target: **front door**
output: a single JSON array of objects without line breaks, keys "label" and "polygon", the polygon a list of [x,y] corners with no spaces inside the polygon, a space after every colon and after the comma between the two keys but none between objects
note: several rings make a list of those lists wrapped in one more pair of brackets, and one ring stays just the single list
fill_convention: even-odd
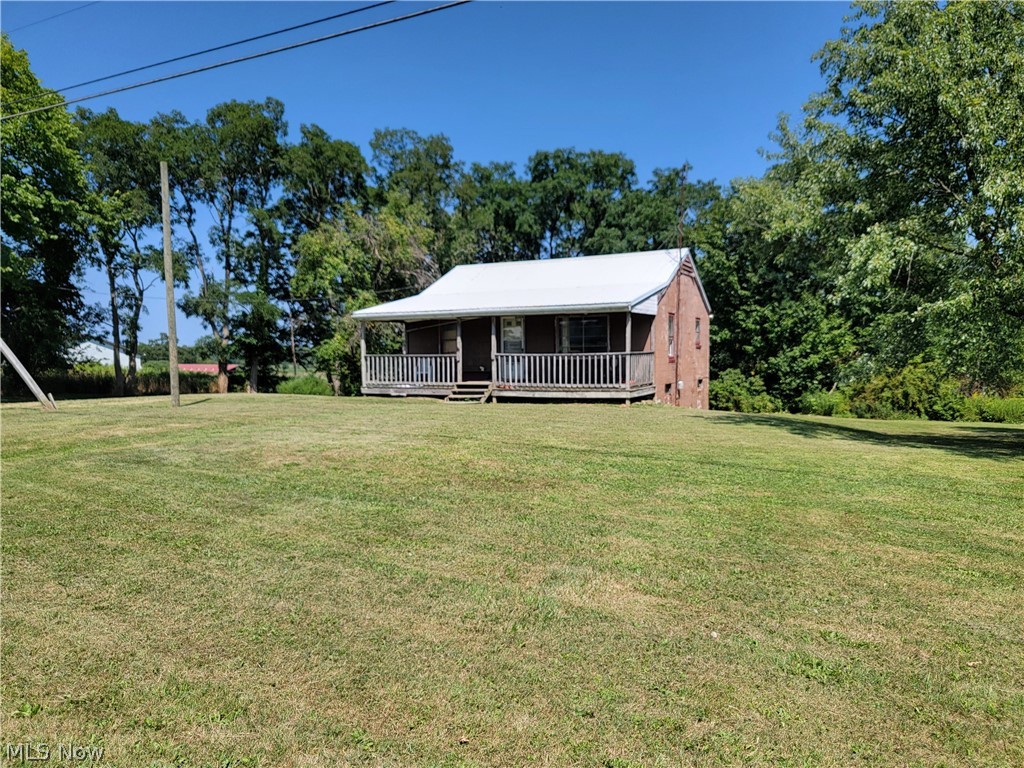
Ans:
[{"label": "front door", "polygon": [[491,382],[491,317],[465,319],[462,322],[463,381]]},{"label": "front door", "polygon": [[525,353],[525,339],[524,318],[521,316],[501,317],[501,352],[505,354]]},{"label": "front door", "polygon": [[[501,354],[520,354],[525,353],[525,325],[523,316],[509,316],[501,318]],[[522,382],[525,369],[524,360],[520,358],[503,358],[500,367],[500,377],[505,383]]]}]

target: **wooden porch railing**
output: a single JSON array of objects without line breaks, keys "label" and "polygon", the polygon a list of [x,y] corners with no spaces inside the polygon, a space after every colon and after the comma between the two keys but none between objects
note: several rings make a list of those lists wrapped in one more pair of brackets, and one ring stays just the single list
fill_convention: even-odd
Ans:
[{"label": "wooden porch railing", "polygon": [[451,387],[457,383],[457,356],[453,354],[411,354],[407,355],[369,354],[364,357],[365,384],[369,386],[380,385],[400,386]]},{"label": "wooden porch railing", "polygon": [[594,389],[625,390],[653,386],[654,352],[640,352],[634,353],[616,352],[611,353],[519,354],[497,354],[496,359],[496,370],[494,374],[494,382],[497,387],[509,388],[518,386],[542,389]]}]

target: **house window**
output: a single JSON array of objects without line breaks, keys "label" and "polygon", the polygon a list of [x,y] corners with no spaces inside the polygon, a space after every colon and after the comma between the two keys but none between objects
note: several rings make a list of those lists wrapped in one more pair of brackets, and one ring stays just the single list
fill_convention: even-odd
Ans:
[{"label": "house window", "polygon": [[507,354],[516,354],[525,352],[525,341],[524,318],[521,316],[501,317],[501,352]]},{"label": "house window", "polygon": [[700,350],[701,347],[701,320],[698,316],[695,321],[695,347]]},{"label": "house window", "polygon": [[668,313],[668,327],[667,331],[668,341],[667,347],[669,361],[674,360],[676,353],[675,338],[676,326],[675,322],[676,318],[674,313]]},{"label": "house window", "polygon": [[557,352],[562,353],[576,353],[581,352],[600,353],[609,352],[609,319],[607,315],[598,316],[562,316],[557,319]]},{"label": "house window", "polygon": [[457,354],[457,328],[456,324],[447,324],[441,327],[441,354]]}]

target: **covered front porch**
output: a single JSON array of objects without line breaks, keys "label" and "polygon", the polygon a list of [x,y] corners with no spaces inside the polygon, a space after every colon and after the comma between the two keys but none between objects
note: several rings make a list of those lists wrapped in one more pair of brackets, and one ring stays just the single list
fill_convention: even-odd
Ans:
[{"label": "covered front porch", "polygon": [[373,395],[446,397],[463,390],[479,392],[482,399],[523,398],[633,400],[654,395],[654,355],[650,348],[651,317],[627,312],[609,314],[506,316],[405,321],[403,325],[403,351],[399,354],[367,354],[367,325],[360,324],[363,394]]}]

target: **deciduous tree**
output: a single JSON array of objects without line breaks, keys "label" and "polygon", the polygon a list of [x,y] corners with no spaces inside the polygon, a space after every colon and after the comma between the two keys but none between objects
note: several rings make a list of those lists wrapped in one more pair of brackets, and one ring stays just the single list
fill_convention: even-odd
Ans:
[{"label": "deciduous tree", "polygon": [[[4,339],[27,368],[39,370],[63,366],[69,349],[85,335],[91,320],[77,283],[90,245],[85,204],[87,192],[82,159],[77,150],[78,132],[66,110],[58,108],[3,120],[0,124],[2,221],[0,245],[0,278],[3,284],[2,313]],[[0,53],[0,110],[7,115],[26,107],[59,101],[58,95],[42,86],[31,70],[26,52],[14,48],[7,36],[3,34]]]}]

